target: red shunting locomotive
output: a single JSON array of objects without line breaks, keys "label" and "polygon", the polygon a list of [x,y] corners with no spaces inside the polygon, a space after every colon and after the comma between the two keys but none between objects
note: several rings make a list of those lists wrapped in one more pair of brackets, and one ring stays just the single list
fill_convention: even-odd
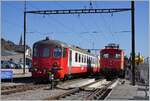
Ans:
[{"label": "red shunting locomotive", "polygon": [[42,40],[37,42],[33,45],[33,49],[32,68],[32,77],[37,79],[41,78],[43,81],[44,79],[47,80],[48,78],[48,73],[46,72],[51,72],[53,75],[54,73],[54,79],[62,79],[66,78],[71,75],[77,74],[78,75],[93,73],[95,73],[99,72],[100,69],[98,57],[85,50],[75,46],[71,45],[55,40],[50,40],[47,38],[46,40]]},{"label": "red shunting locomotive", "polygon": [[116,76],[120,77],[124,77],[125,68],[124,63],[125,62],[124,57],[124,51],[120,49],[119,50],[119,45],[117,45],[113,43],[109,44],[107,45],[109,46],[105,46],[105,49],[101,49],[100,52],[100,66],[101,70],[100,70],[102,75],[106,77],[116,77]]}]

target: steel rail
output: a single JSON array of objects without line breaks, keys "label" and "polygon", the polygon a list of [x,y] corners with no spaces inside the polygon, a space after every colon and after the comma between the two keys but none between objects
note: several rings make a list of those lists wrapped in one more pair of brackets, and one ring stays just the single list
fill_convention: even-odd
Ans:
[{"label": "steel rail", "polygon": [[107,87],[111,86],[114,82],[116,82],[117,79],[116,79],[106,85],[102,88],[96,90],[87,97],[86,100],[101,100],[105,98],[107,96],[105,95],[109,95],[106,93],[108,93],[112,90]]},{"label": "steel rail", "polygon": [[[62,98],[66,98],[64,97],[69,96],[78,92],[83,91],[84,91],[84,88],[89,87],[87,86],[92,85],[98,82],[102,81],[102,79],[98,80],[95,80],[97,81],[84,85],[85,86],[75,88],[68,91],[62,94],[50,97],[48,97],[42,100],[58,100]],[[97,90],[94,89],[90,92],[95,92]],[[88,92],[90,91],[85,91]],[[90,93],[90,94],[91,94],[92,93]]]},{"label": "steel rail", "polygon": [[2,87],[1,94],[2,95],[8,95],[13,93],[22,92],[29,90],[33,90],[39,88],[45,87],[45,85],[36,85],[26,84],[24,85],[19,85],[4,87]]}]

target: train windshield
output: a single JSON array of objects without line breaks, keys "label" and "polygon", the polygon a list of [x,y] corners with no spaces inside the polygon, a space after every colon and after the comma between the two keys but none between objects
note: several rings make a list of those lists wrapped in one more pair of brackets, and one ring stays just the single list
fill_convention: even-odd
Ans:
[{"label": "train windshield", "polygon": [[39,48],[35,47],[33,49],[33,57],[39,57],[39,54],[38,49]]},{"label": "train windshield", "polygon": [[54,48],[54,57],[57,58],[61,57],[62,53],[62,52],[61,48]]},{"label": "train windshield", "polygon": [[43,47],[43,52],[42,57],[50,57],[50,48],[46,47],[44,49]]},{"label": "train windshield", "polygon": [[114,57],[117,59],[120,59],[121,57],[122,56],[118,53],[116,53]]},{"label": "train windshield", "polygon": [[102,58],[109,58],[110,56],[111,55],[107,53],[103,53],[105,54],[102,54]]},{"label": "train windshield", "polygon": [[100,56],[103,58],[111,58],[120,59],[121,58],[121,54],[119,53],[113,54],[109,53],[105,53]]},{"label": "train windshield", "polygon": [[34,47],[33,50],[33,57],[45,57],[43,58],[48,57],[50,57],[50,48],[48,47],[40,47],[42,48],[38,47]]}]

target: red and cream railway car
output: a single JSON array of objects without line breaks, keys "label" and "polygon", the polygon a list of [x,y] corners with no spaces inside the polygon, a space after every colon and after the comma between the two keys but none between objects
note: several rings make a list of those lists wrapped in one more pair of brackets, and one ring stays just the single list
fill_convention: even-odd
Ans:
[{"label": "red and cream railway car", "polygon": [[75,46],[71,45],[55,40],[50,40],[47,38],[46,40],[42,40],[37,42],[33,45],[33,49],[32,68],[32,77],[35,78],[48,79],[48,73],[46,72],[50,72],[55,75],[54,76],[55,79],[63,79],[69,77],[67,76],[78,74],[76,75],[83,74],[91,74],[99,72],[100,69],[98,57],[85,50]]},{"label": "red and cream railway car", "polygon": [[112,77],[116,76],[123,77],[124,75],[125,65],[124,67],[125,62],[124,64],[125,60],[124,59],[124,51],[120,49],[119,50],[119,45],[113,44],[108,44],[108,46],[105,46],[105,49],[101,49],[100,52],[100,58],[101,56],[100,60],[100,64],[101,70],[100,70],[102,75],[104,75],[106,77]]}]

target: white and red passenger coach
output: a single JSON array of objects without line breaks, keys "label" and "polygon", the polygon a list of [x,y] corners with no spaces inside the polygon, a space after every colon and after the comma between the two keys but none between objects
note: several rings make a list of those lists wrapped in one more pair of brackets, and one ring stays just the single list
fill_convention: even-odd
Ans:
[{"label": "white and red passenger coach", "polygon": [[55,40],[50,40],[47,38],[44,40],[42,40],[37,42],[33,45],[33,49],[32,68],[32,76],[33,78],[37,78],[48,79],[48,73],[46,72],[52,72],[50,73],[54,74],[54,78],[58,79],[62,79],[66,78],[71,75],[72,76],[76,74],[78,75],[89,74],[94,74],[98,72],[99,72],[100,68],[99,61],[98,57],[85,50],[75,46],[66,44],[66,43]]}]

